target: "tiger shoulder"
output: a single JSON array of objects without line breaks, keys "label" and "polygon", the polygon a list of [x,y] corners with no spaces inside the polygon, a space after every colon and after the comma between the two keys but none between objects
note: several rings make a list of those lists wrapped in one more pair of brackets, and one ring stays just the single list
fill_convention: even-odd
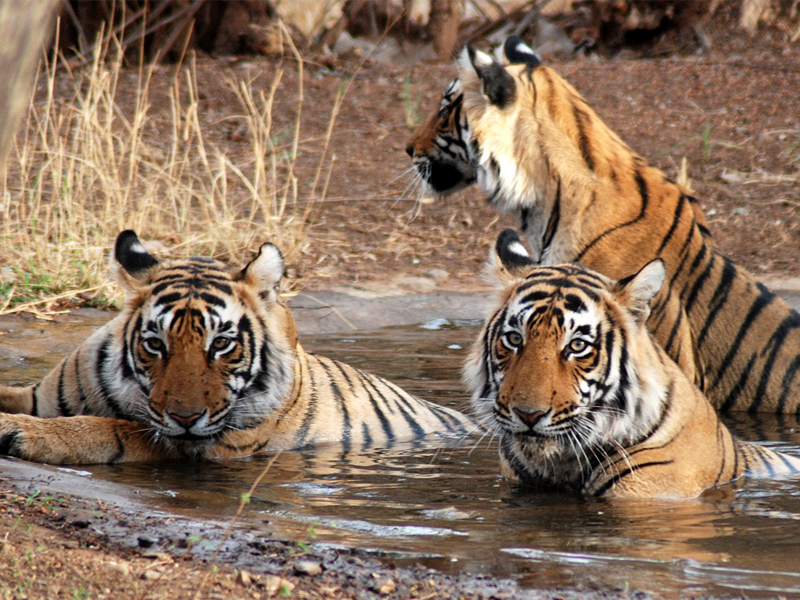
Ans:
[{"label": "tiger shoulder", "polygon": [[501,467],[505,476],[537,487],[551,487],[596,497],[696,497],[705,490],[747,475],[762,477],[800,474],[800,459],[736,438],[721,421],[708,399],[654,340],[645,325],[652,301],[667,277],[662,260],[656,259],[618,282],[576,263],[546,266],[535,265],[514,231],[508,230],[499,236],[489,269],[495,281],[500,301],[485,323],[465,367],[465,379],[472,395],[473,410],[487,429],[498,432]]},{"label": "tiger shoulder", "polygon": [[542,64],[537,55],[516,36],[505,41],[503,64],[482,51],[467,47],[458,59],[458,78],[447,85],[439,106],[415,132],[408,147],[418,175],[434,194],[445,195],[476,182],[496,209],[516,216],[536,261],[544,265],[577,261],[616,280],[658,258],[664,262],[668,279],[653,302],[648,325],[660,345],[699,386],[717,409],[790,413],[800,417],[800,314],[717,249],[700,206],[694,195],[631,149],[604,121],[575,88],[554,69]]},{"label": "tiger shoulder", "polygon": [[299,343],[295,321],[279,289],[284,270],[283,254],[272,243],[263,244],[257,256],[242,269],[208,258],[160,260],[148,253],[132,230],[119,234],[114,251],[117,279],[126,292],[126,303],[120,314],[93,334],[38,383],[29,387],[0,386],[0,453],[51,464],[109,463],[184,458],[236,457],[336,442],[346,451],[380,447],[433,434],[461,434],[473,428],[470,419],[458,411],[416,398],[389,381],[336,360],[307,353]]}]

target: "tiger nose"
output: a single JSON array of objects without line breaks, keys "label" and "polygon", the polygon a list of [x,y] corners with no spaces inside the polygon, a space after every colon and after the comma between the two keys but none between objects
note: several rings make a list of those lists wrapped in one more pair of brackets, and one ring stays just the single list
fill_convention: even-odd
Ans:
[{"label": "tiger nose", "polygon": [[514,407],[513,410],[522,421],[530,428],[532,428],[545,416],[546,411],[536,410],[529,411]]},{"label": "tiger nose", "polygon": [[414,154],[414,148],[412,144],[410,144],[406,146],[405,150],[409,157],[413,158]]},{"label": "tiger nose", "polygon": [[205,411],[200,412],[184,413],[172,412],[168,412],[168,415],[180,425],[188,430],[201,418]]}]

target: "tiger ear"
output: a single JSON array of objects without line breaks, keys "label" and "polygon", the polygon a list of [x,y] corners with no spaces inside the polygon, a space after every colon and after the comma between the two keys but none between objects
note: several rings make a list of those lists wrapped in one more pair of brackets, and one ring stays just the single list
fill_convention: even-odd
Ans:
[{"label": "tiger ear", "polygon": [[490,103],[501,109],[513,102],[515,96],[516,86],[514,79],[501,64],[496,61],[489,55],[468,45],[461,55],[458,62],[462,69],[472,68],[482,83],[482,92],[488,99]]},{"label": "tiger ear", "polygon": [[508,285],[524,278],[536,263],[529,254],[516,231],[512,229],[505,229],[498,237],[494,246],[490,252],[487,277],[491,281],[502,286]]},{"label": "tiger ear", "polygon": [[158,264],[158,260],[149,254],[133,230],[125,230],[120,233],[115,241],[114,257],[116,265],[115,274],[118,282],[129,293],[138,291],[147,281],[153,268]]},{"label": "tiger ear", "polygon": [[282,254],[278,247],[271,243],[265,243],[260,248],[257,256],[245,266],[241,273],[242,278],[258,290],[259,295],[265,298],[276,292],[283,277],[285,266],[285,262]]},{"label": "tiger ear", "polygon": [[666,270],[663,260],[656,259],[649,262],[636,273],[618,281],[615,287],[614,292],[618,300],[631,312],[638,323],[644,323],[650,314],[650,303],[662,287],[666,278]]},{"label": "tiger ear", "polygon": [[510,36],[506,41],[504,45],[504,54],[509,64],[526,64],[533,68],[538,67],[541,63],[541,58],[537,55],[535,51],[526,44],[517,36]]}]

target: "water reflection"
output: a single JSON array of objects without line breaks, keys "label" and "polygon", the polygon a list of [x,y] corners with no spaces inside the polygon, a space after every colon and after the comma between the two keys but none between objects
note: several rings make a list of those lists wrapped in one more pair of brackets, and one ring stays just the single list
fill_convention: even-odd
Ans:
[{"label": "water reflection", "polygon": [[[379,450],[347,455],[338,447],[280,454],[238,524],[261,537],[308,541],[312,525],[318,542],[359,546],[391,555],[396,563],[419,562],[450,572],[465,571],[517,578],[522,584],[543,588],[642,590],[669,597],[705,594],[761,596],[800,595],[800,482],[748,480],[714,490],[693,501],[637,500],[600,501],[517,489],[498,477],[496,444],[487,439],[478,444],[409,444],[391,451]],[[415,393],[463,409],[467,403],[459,381],[460,367],[478,327],[473,323],[447,323],[434,327],[393,329],[304,340],[307,348],[376,371]],[[266,466],[267,456],[197,465],[170,464],[91,467],[92,476],[160,492],[160,508],[201,519],[226,520],[234,514],[241,496]],[[758,439],[789,453],[800,454],[800,434],[793,418],[741,415],[724,419],[743,438]],[[0,356],[0,377],[8,378],[8,361]]]}]

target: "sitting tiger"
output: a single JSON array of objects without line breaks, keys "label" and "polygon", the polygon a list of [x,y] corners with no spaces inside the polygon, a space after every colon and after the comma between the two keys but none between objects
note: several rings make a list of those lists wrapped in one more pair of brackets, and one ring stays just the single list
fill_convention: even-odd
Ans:
[{"label": "sitting tiger", "polygon": [[800,315],[720,252],[710,236],[701,209],[689,192],[631,150],[599,117],[572,86],[551,69],[541,65],[533,51],[513,36],[505,43],[506,67],[482,52],[467,48],[458,59],[460,79],[448,85],[438,111],[417,130],[408,149],[420,174],[435,192],[443,195],[476,181],[498,210],[515,214],[539,264],[578,262],[618,279],[657,257],[664,261],[668,282],[655,299],[648,325],[658,341],[719,409],[800,413]]},{"label": "sitting tiger", "polygon": [[513,230],[507,230],[498,237],[490,266],[500,293],[500,304],[488,319],[474,345],[464,371],[476,414],[494,431],[499,431],[501,464],[504,475],[529,484],[552,487],[599,497],[695,497],[707,488],[747,475],[758,476],[794,475],[800,472],[800,459],[734,438],[704,395],[654,340],[645,325],[651,303],[667,277],[662,259],[655,259],[630,276],[616,282],[576,263],[551,266],[536,266]]},{"label": "sitting tiger", "polygon": [[345,451],[382,446],[435,433],[463,432],[471,428],[471,421],[461,413],[413,397],[390,382],[337,361],[306,353],[298,341],[293,316],[277,292],[285,266],[279,249],[268,242],[244,269],[236,269],[217,261],[203,258],[159,261],[147,252],[133,231],[123,231],[117,239],[114,251],[118,281],[128,294],[124,310],[85,341],[34,387],[0,386],[0,412],[0,426],[0,453],[46,463],[113,463],[186,457],[193,458],[235,457],[333,442],[341,443]]}]

